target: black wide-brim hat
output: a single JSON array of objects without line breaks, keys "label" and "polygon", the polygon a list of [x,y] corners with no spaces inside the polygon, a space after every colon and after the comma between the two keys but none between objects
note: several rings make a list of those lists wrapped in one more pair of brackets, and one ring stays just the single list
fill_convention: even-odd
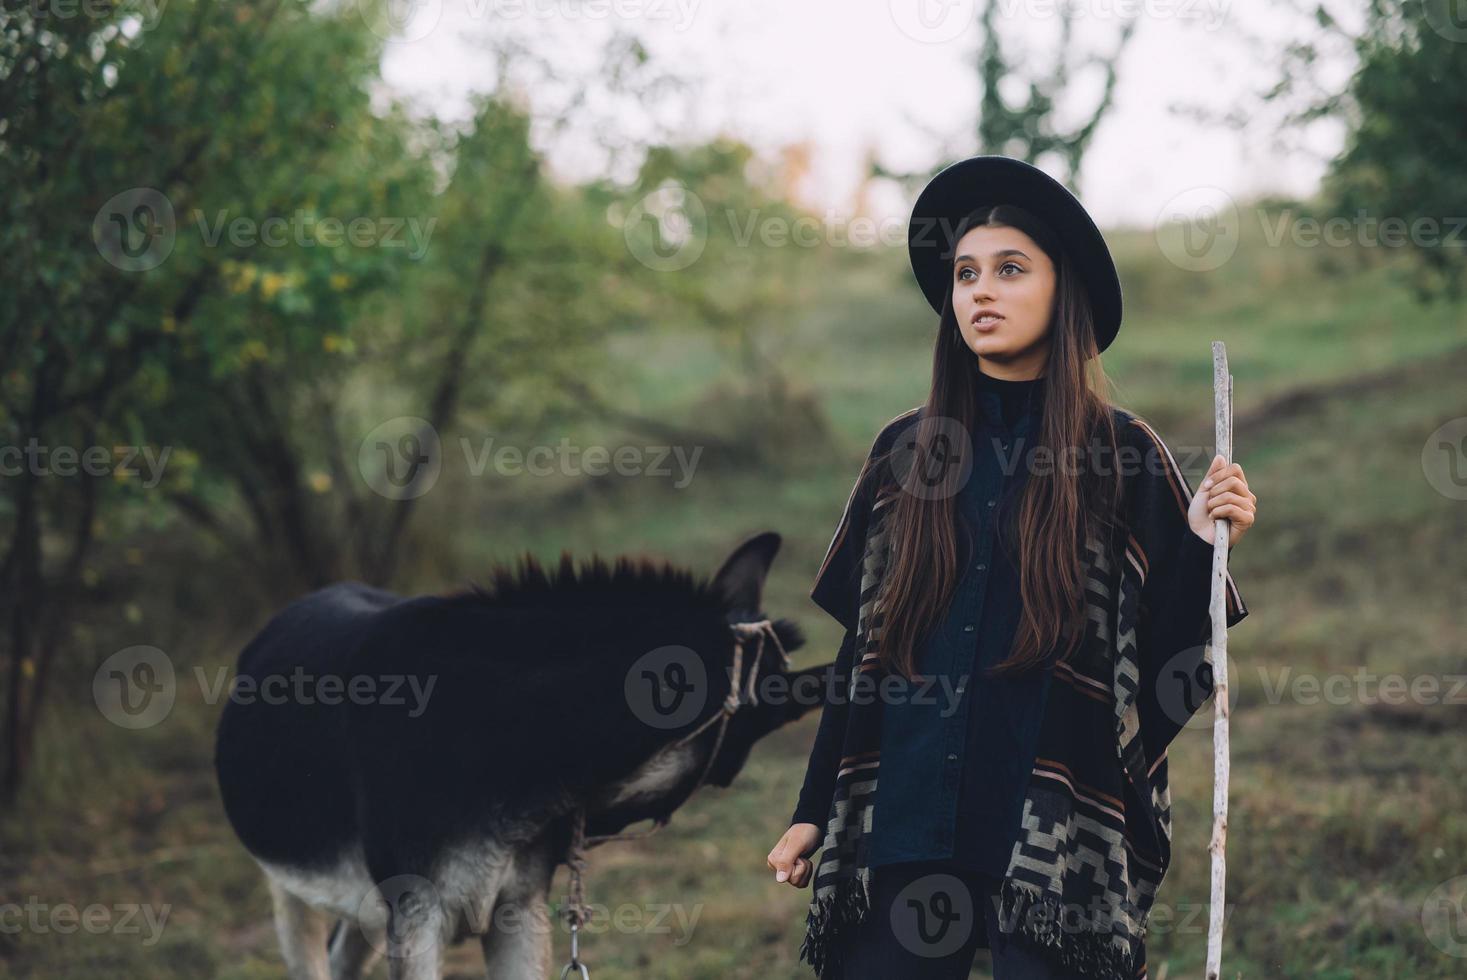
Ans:
[{"label": "black wide-brim hat", "polygon": [[916,280],[934,310],[940,313],[952,286],[952,270],[958,223],[973,209],[992,204],[1012,204],[1034,213],[1055,229],[1090,299],[1098,348],[1105,351],[1118,332],[1122,314],[1122,294],[1118,275],[1107,244],[1083,205],[1063,184],[1026,162],[1001,155],[980,155],[954,163],[936,174],[917,197],[909,224],[908,241],[909,256]]}]

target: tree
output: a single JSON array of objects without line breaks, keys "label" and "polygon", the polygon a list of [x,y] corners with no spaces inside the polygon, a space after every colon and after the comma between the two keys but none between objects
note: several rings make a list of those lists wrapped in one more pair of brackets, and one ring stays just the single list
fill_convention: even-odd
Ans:
[{"label": "tree", "polygon": [[[83,566],[99,531],[129,503],[160,509],[189,469],[177,465],[148,488],[122,478],[111,447],[139,443],[167,450],[168,442],[148,443],[147,412],[166,401],[179,359],[192,359],[192,381],[246,374],[267,343],[298,352],[321,344],[318,331],[276,332],[270,311],[291,309],[328,321],[389,275],[395,257],[383,252],[353,255],[325,250],[284,260],[285,247],[247,267],[217,219],[245,218],[259,234],[269,218],[291,221],[281,202],[295,199],[304,173],[337,151],[337,130],[376,133],[361,145],[378,151],[376,180],[359,181],[343,198],[360,205],[378,192],[377,207],[398,207],[431,183],[423,165],[410,177],[392,169],[407,159],[405,133],[370,115],[367,85],[375,76],[381,44],[351,8],[330,15],[301,0],[249,0],[221,7],[210,0],[177,0],[167,6],[87,5],[66,11],[30,4],[7,11],[0,26],[0,178],[10,190],[0,204],[0,246],[6,253],[6,287],[0,293],[0,444],[7,448],[0,500],[0,614],[6,634],[4,794],[15,794],[32,753],[33,735]],[[339,84],[316,84],[323,71]]]},{"label": "tree", "polygon": [[[1035,69],[1032,58],[1004,39],[999,28],[1002,12],[998,0],[986,0],[979,17],[980,41],[972,59],[980,104],[971,141],[939,154],[945,165],[950,159],[977,154],[1002,154],[1033,163],[1047,156],[1059,158],[1064,172],[1055,176],[1076,190],[1084,157],[1101,122],[1113,107],[1120,62],[1134,34],[1138,21],[1135,15],[1121,19],[1118,35],[1107,53],[1099,55],[1081,47],[1075,32],[1076,8],[1068,3],[1056,7],[1060,33],[1048,67]],[[1079,124],[1061,128],[1058,119],[1059,100],[1077,91],[1076,78],[1089,71],[1097,78],[1096,97]],[[937,172],[934,168],[916,172],[896,172],[877,164],[872,167],[872,176],[894,178],[914,192]],[[1027,90],[1021,100],[1005,99],[1005,82]]]},{"label": "tree", "polygon": [[[1463,190],[1463,162],[1467,153],[1467,27],[1448,18],[1452,5],[1444,0],[1407,0],[1390,3],[1371,0],[1366,29],[1354,40],[1359,62],[1344,99],[1333,108],[1351,120],[1345,150],[1331,167],[1323,188],[1332,211],[1342,215],[1366,214],[1378,219],[1396,219],[1402,231],[1398,241],[1421,259],[1416,287],[1423,298],[1438,292],[1461,298],[1467,261],[1467,194]],[[1380,233],[1388,245],[1389,230],[1382,226]]]}]

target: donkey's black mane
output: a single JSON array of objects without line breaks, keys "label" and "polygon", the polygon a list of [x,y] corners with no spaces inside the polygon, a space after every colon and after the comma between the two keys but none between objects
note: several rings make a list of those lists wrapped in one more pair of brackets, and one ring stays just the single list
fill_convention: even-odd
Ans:
[{"label": "donkey's black mane", "polygon": [[514,569],[498,563],[490,568],[488,586],[471,581],[469,589],[455,595],[501,608],[543,608],[571,600],[581,603],[627,604],[645,600],[676,603],[721,613],[726,610],[726,600],[710,578],[696,578],[689,570],[647,557],[618,556],[611,565],[595,553],[577,569],[570,554],[562,550],[557,568],[548,572],[531,553],[525,552]]}]

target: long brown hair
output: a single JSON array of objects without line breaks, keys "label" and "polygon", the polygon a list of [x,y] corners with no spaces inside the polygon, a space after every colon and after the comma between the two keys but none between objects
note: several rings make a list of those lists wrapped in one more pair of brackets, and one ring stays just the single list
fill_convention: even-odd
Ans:
[{"label": "long brown hair", "polygon": [[[1024,232],[1050,257],[1057,273],[1040,420],[1020,459],[1030,469],[1014,521],[1000,508],[997,523],[1017,561],[1023,609],[1010,655],[989,672],[1006,676],[1032,669],[1061,647],[1060,658],[1070,655],[1083,632],[1085,583],[1081,548],[1092,533],[1109,548],[1122,486],[1116,454],[1116,431],[1108,393],[1109,383],[1100,364],[1088,296],[1054,230],[1030,212],[1009,204],[983,207],[965,216],[950,240],[952,247],[973,226],[1004,226]],[[953,451],[972,453],[969,438],[983,412],[976,387],[977,362],[958,329],[949,287],[943,306],[933,354],[931,387],[918,423],[885,458],[901,454],[898,481],[878,491],[892,498],[887,519],[894,539],[881,600],[883,611],[876,652],[885,671],[912,678],[920,646],[941,621],[960,579],[956,493],[951,484],[941,493],[913,492],[912,475],[955,474]],[[1031,465],[1041,446],[1051,453],[1039,468]],[[1077,446],[1075,458],[1061,450]],[[1108,448],[1108,454],[1092,453],[1096,447]]]}]

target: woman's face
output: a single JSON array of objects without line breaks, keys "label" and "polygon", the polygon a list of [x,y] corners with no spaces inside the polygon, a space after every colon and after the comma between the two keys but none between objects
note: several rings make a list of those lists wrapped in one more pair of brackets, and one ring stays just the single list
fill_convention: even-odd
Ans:
[{"label": "woman's face", "polygon": [[[953,308],[963,339],[980,361],[982,372],[1006,380],[1026,380],[1042,376],[1048,355],[1056,276],[1052,261],[1027,234],[1011,227],[981,226],[970,229],[958,242],[953,274]],[[991,311],[997,318],[985,317]]]}]

